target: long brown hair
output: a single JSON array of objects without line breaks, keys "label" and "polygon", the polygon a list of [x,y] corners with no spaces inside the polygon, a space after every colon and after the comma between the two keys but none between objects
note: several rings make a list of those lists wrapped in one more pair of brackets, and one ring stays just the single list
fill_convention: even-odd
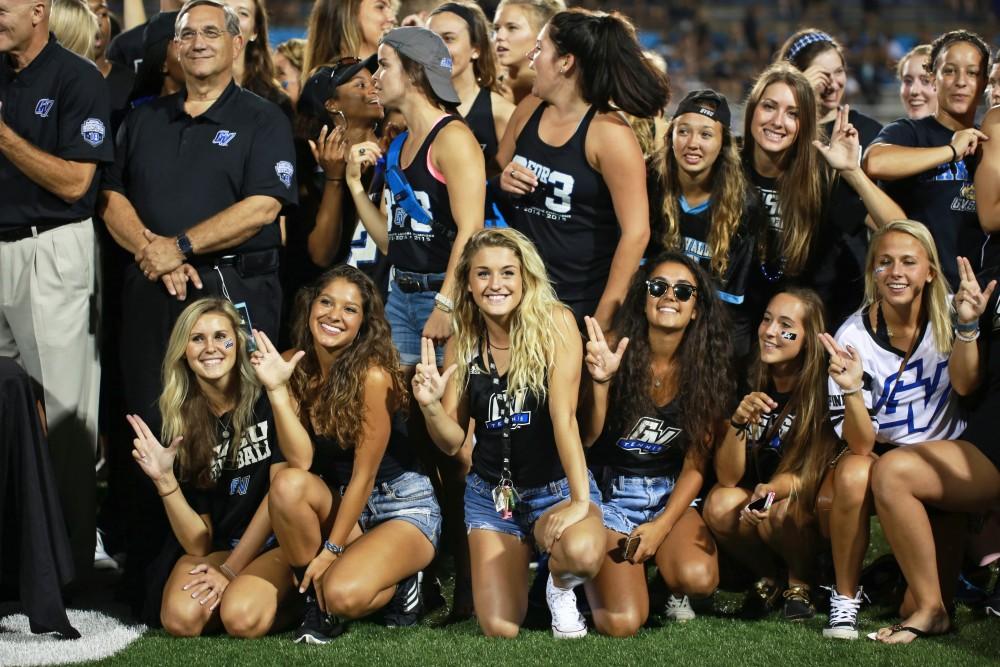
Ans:
[{"label": "long brown hair", "polygon": [[[817,491],[828,466],[835,454],[837,440],[828,417],[828,359],[818,335],[826,330],[823,303],[815,292],[806,288],[790,287],[778,292],[792,296],[803,305],[803,339],[797,380],[789,398],[790,413],[796,416],[783,441],[782,456],[775,474],[790,473],[798,481],[792,497],[803,501],[805,508],[812,508]],[[774,389],[770,366],[760,361],[758,344],[750,372],[750,391],[770,392]]]},{"label": "long brown hair", "polygon": [[[399,367],[398,353],[392,343],[390,327],[386,319],[382,300],[372,280],[357,268],[347,265],[339,265],[326,272],[310,285],[300,290],[297,296],[292,336],[295,347],[307,352],[290,378],[291,393],[299,403],[299,414],[304,426],[313,428],[317,434],[334,437],[344,449],[357,447],[362,441],[365,412],[364,392],[367,375],[372,368],[379,368],[391,376],[393,410],[406,408],[408,396]],[[325,286],[336,280],[345,280],[356,286],[362,297],[363,321],[354,343],[330,367],[327,377],[323,378],[309,321],[312,306]]]},{"label": "long brown hair", "polygon": [[467,27],[471,46],[479,51],[478,57],[471,61],[475,78],[479,86],[495,92],[500,92],[500,87],[497,75],[498,67],[495,51],[490,39],[491,26],[483,10],[477,3],[464,0],[450,0],[431,11],[430,16],[446,12],[452,13],[461,18]]},{"label": "long brown hair", "polygon": [[254,19],[257,35],[256,40],[250,41],[247,35],[244,50],[245,67],[242,87],[272,102],[277,102],[286,96],[277,81],[275,68],[269,45],[268,28],[268,15],[266,5],[266,0],[253,0],[254,8]]},{"label": "long brown hair", "polygon": [[303,61],[303,79],[307,78],[315,68],[331,63],[343,56],[357,56],[362,43],[362,37],[357,18],[362,0],[315,0],[308,21],[305,55]]},{"label": "long brown hair", "polygon": [[236,405],[232,413],[230,449],[229,453],[230,461],[235,461],[244,432],[254,424],[254,407],[261,393],[261,389],[246,351],[247,336],[240,324],[240,317],[230,301],[222,298],[203,298],[192,303],[182,311],[171,332],[162,366],[162,378],[163,390],[158,402],[162,419],[161,440],[166,445],[178,436],[184,436],[176,455],[180,480],[193,482],[197,488],[210,488],[214,485],[213,466],[216,455],[218,418],[212,412],[196,378],[186,359],[186,350],[191,331],[202,316],[212,313],[221,314],[228,319],[235,335],[236,351],[236,365],[231,372],[235,374],[233,391]]},{"label": "long brown hair", "polygon": [[821,136],[816,114],[816,101],[812,86],[802,73],[789,63],[777,63],[768,67],[756,80],[745,105],[742,158],[746,170],[753,169],[755,143],[751,131],[754,114],[766,89],[774,83],[784,83],[791,89],[798,107],[798,132],[795,141],[783,157],[783,169],[777,180],[783,229],[779,249],[767,247],[767,234],[760,234],[759,249],[761,258],[772,261],[780,257],[785,259],[784,273],[791,276],[798,275],[804,268],[809,256],[811,243],[822,213],[823,203],[831,184],[830,170],[812,142]]},{"label": "long brown hair", "polygon": [[[711,170],[711,221],[708,239],[708,244],[712,254],[711,263],[712,271],[721,278],[728,269],[729,255],[731,242],[744,219],[747,199],[747,180],[730,128],[722,125],[722,148]],[[680,245],[680,212],[679,199],[682,194],[678,173],[680,168],[673,151],[672,136],[676,119],[669,123],[666,133],[664,149],[655,159],[654,166],[660,181],[659,187],[662,195],[663,236],[661,240],[664,248],[678,249]]]}]

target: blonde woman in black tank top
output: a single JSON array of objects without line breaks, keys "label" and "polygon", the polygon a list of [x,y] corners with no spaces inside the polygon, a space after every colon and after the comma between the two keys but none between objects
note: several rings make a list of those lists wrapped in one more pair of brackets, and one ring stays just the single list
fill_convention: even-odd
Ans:
[{"label": "blonde woman in black tank top", "polygon": [[[632,129],[617,108],[639,118],[661,114],[669,95],[667,80],[643,56],[632,27],[623,16],[576,9],[556,14],[539,33],[531,64],[536,73],[532,97],[525,98],[514,112],[500,146],[498,161],[505,166],[498,184],[513,197],[518,213],[510,223],[537,244],[561,299],[573,308],[579,326],[584,316],[592,314],[608,329],[650,237],[644,157]],[[538,130],[525,129],[533,123]]]}]

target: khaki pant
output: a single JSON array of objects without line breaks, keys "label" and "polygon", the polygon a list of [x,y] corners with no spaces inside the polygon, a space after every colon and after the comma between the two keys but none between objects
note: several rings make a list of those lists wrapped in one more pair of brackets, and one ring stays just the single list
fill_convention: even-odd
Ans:
[{"label": "khaki pant", "polygon": [[97,447],[97,427],[100,374],[96,346],[95,241],[92,220],[86,220],[64,226],[15,242],[0,242],[0,355],[15,359],[35,381],[46,410],[50,451],[79,574],[93,561],[95,500],[94,464]]}]

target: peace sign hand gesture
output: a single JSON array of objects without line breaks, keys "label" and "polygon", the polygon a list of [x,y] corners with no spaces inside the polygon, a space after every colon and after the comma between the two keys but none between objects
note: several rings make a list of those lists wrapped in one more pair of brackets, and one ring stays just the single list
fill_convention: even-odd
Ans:
[{"label": "peace sign hand gesture", "polygon": [[997,284],[997,280],[992,280],[985,289],[981,289],[970,262],[965,257],[957,257],[960,281],[959,287],[954,296],[954,305],[959,323],[966,324],[977,321],[984,313],[991,296]]},{"label": "peace sign hand gesture", "polygon": [[821,342],[830,356],[830,363],[828,369],[829,375],[843,391],[854,391],[862,385],[863,365],[859,353],[849,344],[846,349],[840,346],[830,334],[822,332],[819,336]]},{"label": "peace sign hand gesture", "polygon": [[257,349],[251,356],[251,363],[254,367],[258,379],[267,391],[275,391],[287,383],[300,360],[305,356],[305,352],[301,350],[297,351],[287,362],[277,350],[264,332],[254,329],[254,333]]},{"label": "peace sign hand gesture", "polygon": [[860,153],[861,149],[858,131],[849,120],[849,105],[843,105],[837,112],[828,147],[818,140],[813,140],[813,144],[825,158],[831,167],[841,172],[850,171],[860,168]]},{"label": "peace sign hand gesture", "polygon": [[457,369],[457,364],[451,364],[442,375],[439,371],[436,362],[436,358],[433,341],[428,337],[421,337],[421,362],[416,365],[415,372],[412,382],[414,398],[421,407],[428,407],[441,400],[444,395],[448,381]]},{"label": "peace sign hand gesture", "polygon": [[608,383],[619,369],[621,360],[629,341],[627,337],[621,339],[613,352],[607,343],[600,325],[596,319],[590,316],[585,316],[585,322],[589,339],[586,345],[585,361],[589,372],[594,381],[600,384]]}]

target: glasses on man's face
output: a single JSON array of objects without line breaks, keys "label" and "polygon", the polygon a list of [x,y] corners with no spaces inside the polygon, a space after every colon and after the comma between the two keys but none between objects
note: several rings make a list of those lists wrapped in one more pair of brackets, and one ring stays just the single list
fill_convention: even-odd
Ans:
[{"label": "glasses on man's face", "polygon": [[226,32],[212,26],[197,30],[190,28],[186,28],[179,33],[178,37],[181,42],[189,43],[195,40],[199,34],[207,41],[215,41],[221,38]]},{"label": "glasses on man's face", "polygon": [[664,280],[660,279],[653,279],[645,281],[648,293],[651,297],[657,298],[661,297],[666,293],[668,289],[672,289],[676,299],[681,302],[686,302],[696,293],[697,289],[695,286],[685,283],[681,283],[671,284]]}]

